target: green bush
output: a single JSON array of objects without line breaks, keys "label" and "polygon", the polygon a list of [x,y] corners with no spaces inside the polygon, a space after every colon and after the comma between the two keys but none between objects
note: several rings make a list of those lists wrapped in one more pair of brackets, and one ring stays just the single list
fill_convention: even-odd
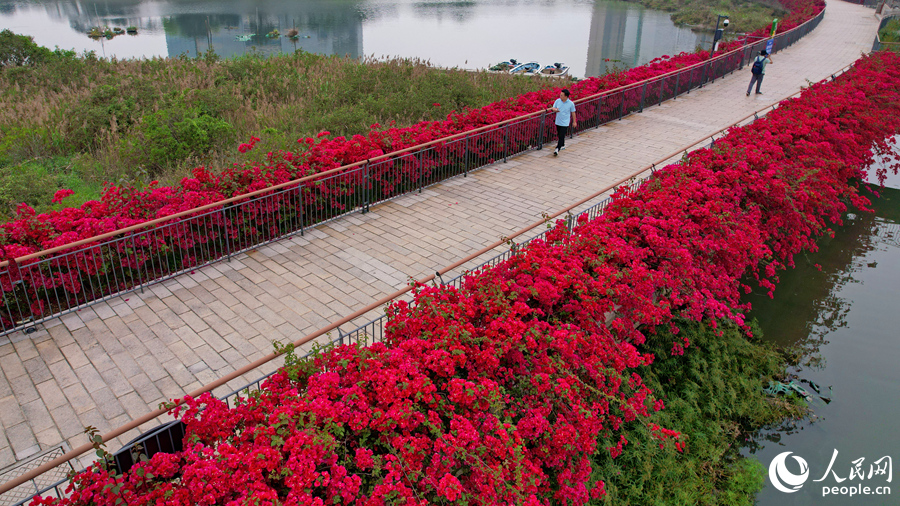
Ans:
[{"label": "green bush", "polygon": [[[596,476],[605,478],[608,495],[600,504],[645,506],[702,505],[753,505],[756,493],[764,484],[764,470],[758,462],[739,456],[740,444],[749,433],[790,416],[797,417],[805,414],[804,404],[796,399],[769,398],[760,389],[769,379],[782,377],[787,362],[773,347],[756,338],[748,338],[737,328],[720,328],[721,334],[703,324],[687,322],[680,324],[679,337],[687,337],[691,343],[683,356],[670,356],[671,344],[677,338],[667,331],[648,338],[647,349],[658,357],[654,363],[637,371],[654,393],[665,401],[665,409],[651,415],[652,423],[681,432],[687,447],[681,454],[669,444],[662,450],[646,426],[631,424],[627,430],[628,445],[618,458],[612,460],[606,452],[596,459]],[[754,336],[761,332],[753,323]],[[615,442],[609,440],[604,446],[615,446]]]},{"label": "green bush", "polygon": [[89,200],[98,199],[101,187],[100,183],[88,183],[75,171],[73,160],[65,157],[56,157],[40,160],[34,160],[17,164],[0,166],[0,218],[4,219],[9,218],[17,205],[23,202],[42,212],[52,208],[52,199],[56,191],[62,188],[71,189],[76,193],[65,200],[66,206],[77,206]]},{"label": "green bush", "polygon": [[33,126],[13,126],[5,129],[0,128],[0,166],[14,163],[18,160],[25,160],[63,154],[66,150],[61,135],[55,132],[51,133],[47,127]]},{"label": "green bush", "polygon": [[65,115],[64,133],[68,144],[73,151],[91,151],[97,148],[105,142],[114,129],[118,131],[126,128],[134,122],[137,106],[135,96],[123,92],[122,85],[103,84],[95,88],[85,100],[72,103],[67,109]]},{"label": "green bush", "polygon": [[185,109],[172,107],[160,110],[143,117],[136,136],[140,144],[132,144],[129,150],[129,157],[134,162],[154,170],[163,170],[171,165],[179,165],[187,159],[200,156],[211,150],[222,142],[230,140],[233,130],[232,126],[226,121],[202,113],[199,108]]}]

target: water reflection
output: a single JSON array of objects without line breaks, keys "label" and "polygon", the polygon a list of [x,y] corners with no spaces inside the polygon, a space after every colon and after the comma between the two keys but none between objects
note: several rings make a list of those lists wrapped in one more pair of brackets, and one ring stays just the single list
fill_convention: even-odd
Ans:
[{"label": "water reflection", "polygon": [[[754,307],[751,315],[758,318],[767,339],[784,347],[794,346],[806,354],[800,366],[788,372],[799,378],[821,385],[823,395],[834,399],[829,405],[817,400],[813,404],[815,415],[812,420],[798,421],[790,420],[781,425],[761,432],[748,442],[745,452],[753,454],[766,467],[777,454],[790,450],[809,463],[810,479],[796,494],[785,494],[774,489],[769,482],[757,498],[757,505],[847,504],[846,497],[822,497],[822,485],[837,485],[832,478],[819,484],[812,481],[821,478],[836,448],[839,458],[835,468],[846,480],[849,461],[862,457],[870,462],[885,455],[900,456],[900,443],[891,435],[898,410],[895,399],[900,398],[900,374],[895,366],[900,358],[900,340],[896,339],[897,306],[896,287],[900,280],[900,272],[893,267],[900,259],[900,190],[888,188],[880,190],[882,196],[874,202],[875,213],[849,213],[833,239],[822,240],[819,252],[798,256],[796,269],[785,272],[772,300],[763,294],[753,294],[747,297]],[[888,504],[871,498],[860,498],[860,504]]]},{"label": "water reflection", "polygon": [[[442,1],[398,0],[237,0],[214,2],[207,0],[168,1],[156,0],[111,0],[107,1],[49,0],[0,0],[0,27],[31,35],[42,45],[95,51],[102,56],[118,58],[187,55],[194,56],[212,49],[221,56],[228,57],[255,50],[265,54],[302,50],[326,54],[418,57],[447,67],[482,68],[511,57],[548,63],[557,61],[569,63],[575,76],[603,74],[617,63],[619,68],[639,65],[664,54],[693,50],[699,44],[706,44],[705,37],[673,25],[666,14],[625,2],[598,0],[473,0]],[[138,35],[95,40],[85,37],[93,26],[138,26]],[[299,30],[299,37],[293,40],[284,36],[291,27]],[[277,38],[265,36],[276,29],[281,33]]]},{"label": "water reflection", "polygon": [[697,46],[708,47],[711,43],[710,35],[702,32],[696,33],[673,25],[666,13],[638,8],[623,2],[595,1],[592,13],[586,71],[587,76],[602,75],[615,68],[632,67],[644,64],[662,55],[694,50]]}]

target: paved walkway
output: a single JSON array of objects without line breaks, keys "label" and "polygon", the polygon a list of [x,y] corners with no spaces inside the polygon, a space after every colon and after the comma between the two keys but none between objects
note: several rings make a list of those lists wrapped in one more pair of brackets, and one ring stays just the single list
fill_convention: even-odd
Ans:
[{"label": "paved walkway", "polygon": [[[104,432],[143,414],[166,399],[175,398],[272,351],[272,340],[291,341],[346,315],[403,286],[409,277],[423,277],[539,219],[542,212],[552,213],[646,165],[799,90],[810,81],[819,80],[849,64],[870,49],[877,25],[873,10],[836,0],[831,0],[821,27],[792,47],[774,56],[760,96],[744,97],[750,71],[733,74],[701,90],[576,137],[558,159],[552,157],[550,148],[534,152],[373,208],[372,212],[344,217],[308,233],[260,249],[139,292],[97,305],[48,323],[45,330],[26,335],[19,332],[0,341],[0,468],[64,441],[74,447],[86,442],[82,427],[92,425]],[[115,451],[136,432],[108,444]],[[275,363],[248,377],[248,381],[275,367]]]}]

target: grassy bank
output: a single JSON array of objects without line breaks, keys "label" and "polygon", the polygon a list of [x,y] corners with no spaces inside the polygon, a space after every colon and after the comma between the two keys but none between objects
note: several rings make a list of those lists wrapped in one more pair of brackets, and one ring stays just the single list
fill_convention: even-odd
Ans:
[{"label": "grassy bank", "polygon": [[52,52],[34,45],[28,38],[5,31],[0,36],[0,219],[9,214],[11,206],[23,201],[41,211],[47,208],[55,190],[65,187],[77,191],[67,206],[98,197],[103,181],[121,183],[160,180],[163,184],[175,181],[199,164],[223,168],[235,160],[237,144],[254,135],[262,138],[261,150],[292,149],[298,139],[326,130],[335,135],[350,136],[368,131],[372,123],[403,126],[426,120],[443,119],[450,111],[479,106],[552,85],[548,80],[505,75],[436,69],[418,60],[363,61],[301,52],[264,58],[253,54],[222,61],[213,53],[200,59],[104,60],[90,54],[80,57],[71,52]]},{"label": "grassy bank", "polygon": [[728,29],[729,33],[750,32],[763,27],[772,22],[773,18],[783,18],[788,12],[775,0],[752,1],[744,0],[720,0],[713,2],[701,0],[627,0],[638,3],[647,7],[672,13],[671,18],[675,23],[691,25],[698,28],[715,29],[718,14],[729,14],[730,24]]},{"label": "grassy bank", "polygon": [[[606,480],[608,495],[597,504],[646,506],[659,505],[753,505],[756,493],[764,484],[765,472],[759,463],[740,456],[738,452],[747,435],[764,426],[778,423],[786,418],[805,416],[806,407],[798,398],[768,397],[760,390],[767,380],[781,378],[787,365],[785,355],[760,340],[761,333],[754,324],[754,337],[749,338],[734,327],[724,328],[720,337],[708,326],[693,322],[679,324],[680,334],[692,342],[682,357],[669,354],[674,337],[666,331],[648,339],[647,348],[658,357],[653,364],[637,371],[654,393],[665,400],[665,409],[651,415],[651,422],[682,432],[687,445],[681,454],[669,445],[662,449],[645,426],[633,425],[627,429],[629,444],[623,454],[612,460],[606,452],[596,462],[595,473]],[[606,446],[615,446],[611,440]]]}]

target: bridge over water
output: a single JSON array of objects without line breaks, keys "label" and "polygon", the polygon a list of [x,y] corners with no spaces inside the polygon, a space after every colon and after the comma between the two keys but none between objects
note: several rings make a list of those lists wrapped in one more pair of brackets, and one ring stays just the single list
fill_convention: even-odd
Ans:
[{"label": "bridge over water", "polygon": [[[747,68],[687,94],[574,137],[557,159],[550,149],[534,151],[371,208],[369,213],[348,215],[292,237],[128,295],[93,305],[44,324],[36,333],[16,332],[0,339],[0,469],[64,443],[74,448],[86,442],[82,428],[93,425],[103,433],[155,409],[160,402],[178,397],[272,352],[275,339],[288,343],[405,286],[410,278],[422,278],[541,218],[541,213],[552,213],[664,157],[710,137],[715,132],[844,68],[870,49],[879,22],[871,8],[832,0],[819,27],[793,46],[776,54],[764,80],[763,95],[744,96],[750,75]],[[277,368],[278,359],[229,383],[215,392],[225,393]],[[114,450],[139,433],[133,430],[108,444]],[[456,272],[479,265],[487,256],[462,266]]]}]

